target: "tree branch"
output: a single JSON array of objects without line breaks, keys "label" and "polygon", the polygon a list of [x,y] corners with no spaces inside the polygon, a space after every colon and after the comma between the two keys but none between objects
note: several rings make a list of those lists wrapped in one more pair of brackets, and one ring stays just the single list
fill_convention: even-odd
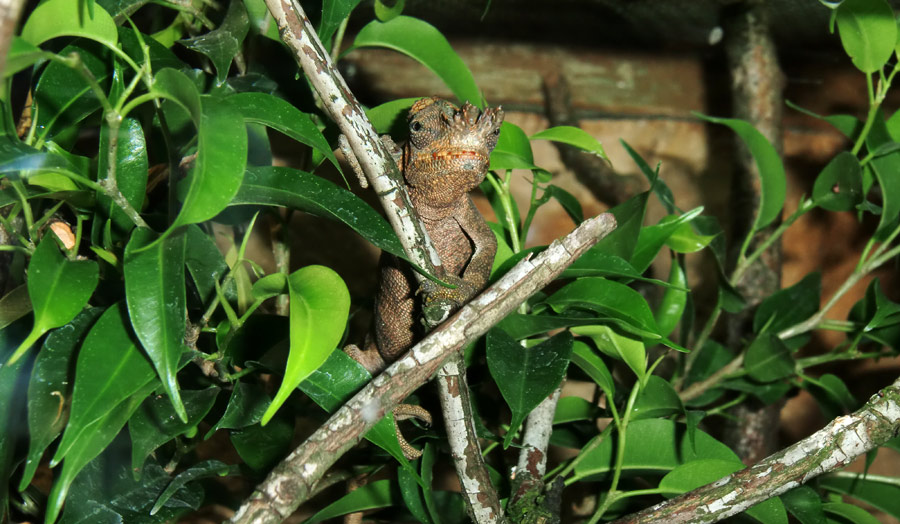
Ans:
[{"label": "tree branch", "polygon": [[690,523],[712,523],[740,513],[758,503],[786,492],[821,474],[843,468],[854,459],[900,434],[900,378],[874,395],[864,407],[850,415],[838,417],[817,433],[749,467],[710,484],[632,515],[617,520],[612,524],[630,524],[660,522],[669,524]]},{"label": "tree branch", "polygon": [[[282,39],[294,53],[296,59],[319,96],[325,109],[337,124],[385,210],[388,219],[400,239],[405,252],[411,261],[431,274],[441,277],[443,273],[440,259],[406,192],[402,176],[386,146],[377,134],[322,45],[298,1],[294,0],[266,0],[267,6],[277,23]],[[483,460],[468,405],[468,395],[462,366],[453,366],[454,371],[444,370],[439,390],[448,432],[461,438],[451,439],[451,449],[458,475],[461,481],[469,514],[476,523],[491,524],[502,517],[502,510]],[[446,318],[450,312],[450,304],[444,304],[434,316],[438,318],[430,327]],[[456,418],[458,413],[467,414],[470,420]],[[416,272],[415,276],[421,284],[425,277]],[[450,381],[456,385],[455,390],[446,387]],[[478,518],[487,515],[496,515],[493,519]]]},{"label": "tree branch", "polygon": [[550,282],[583,253],[615,228],[615,218],[607,213],[587,220],[563,239],[555,242],[533,259],[524,259],[499,280],[462,308],[373,380],[343,406],[321,427],[272,471],[231,519],[234,524],[264,524],[281,522],[309,497],[310,492],[329,467],[344,453],[362,439],[366,432],[388,412],[431,377],[446,361],[484,333],[530,296]]}]

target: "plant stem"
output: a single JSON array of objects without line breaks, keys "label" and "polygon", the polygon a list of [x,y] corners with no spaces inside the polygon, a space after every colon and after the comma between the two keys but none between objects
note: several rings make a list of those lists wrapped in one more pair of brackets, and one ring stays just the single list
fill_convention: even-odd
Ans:
[{"label": "plant stem", "polygon": [[613,476],[607,496],[603,501],[598,509],[594,514],[588,524],[596,524],[613,503],[619,499],[619,494],[617,490],[618,483],[620,479],[624,460],[625,449],[627,440],[627,428],[633,408],[633,406],[640,390],[640,382],[636,382],[631,391],[623,414],[621,420],[617,425],[618,430],[617,449]]}]

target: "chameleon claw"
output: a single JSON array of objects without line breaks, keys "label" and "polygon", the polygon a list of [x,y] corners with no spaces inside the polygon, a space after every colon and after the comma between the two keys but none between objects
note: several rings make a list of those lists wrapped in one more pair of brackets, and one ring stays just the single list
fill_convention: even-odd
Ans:
[{"label": "chameleon claw", "polygon": [[423,452],[413,447],[403,436],[397,424],[397,420],[406,420],[412,418],[418,419],[430,426],[432,422],[432,418],[429,412],[420,406],[408,404],[400,404],[394,410],[394,424],[395,432],[401,448],[407,460],[414,460],[420,458]]}]

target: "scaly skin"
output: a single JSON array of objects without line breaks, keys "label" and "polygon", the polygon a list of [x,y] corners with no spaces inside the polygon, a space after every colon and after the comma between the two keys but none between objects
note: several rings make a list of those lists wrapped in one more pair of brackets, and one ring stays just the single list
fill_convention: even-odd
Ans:
[{"label": "scaly skin", "polygon": [[347,352],[374,374],[399,357],[426,333],[420,320],[422,303],[450,302],[454,311],[473,298],[487,284],[497,247],[495,237],[474,205],[469,195],[485,178],[490,154],[496,145],[503,116],[502,108],[489,108],[482,112],[467,102],[460,108],[443,99],[432,97],[418,100],[409,111],[410,138],[403,148],[399,164],[411,199],[441,259],[440,279],[457,287],[452,289],[427,281],[419,290],[412,270],[406,263],[386,254],[382,256],[380,287],[376,297],[374,340],[370,335],[363,352],[354,346],[346,348]]}]

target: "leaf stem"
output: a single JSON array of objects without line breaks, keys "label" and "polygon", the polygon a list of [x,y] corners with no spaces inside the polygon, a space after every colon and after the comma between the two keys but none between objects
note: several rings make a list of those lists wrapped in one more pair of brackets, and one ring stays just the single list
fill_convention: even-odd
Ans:
[{"label": "leaf stem", "polygon": [[588,524],[596,524],[609,507],[621,497],[617,490],[624,462],[625,449],[627,440],[627,428],[635,401],[641,388],[641,384],[639,380],[633,386],[620,422],[617,425],[618,430],[617,449],[613,476],[607,496],[592,517]]}]

